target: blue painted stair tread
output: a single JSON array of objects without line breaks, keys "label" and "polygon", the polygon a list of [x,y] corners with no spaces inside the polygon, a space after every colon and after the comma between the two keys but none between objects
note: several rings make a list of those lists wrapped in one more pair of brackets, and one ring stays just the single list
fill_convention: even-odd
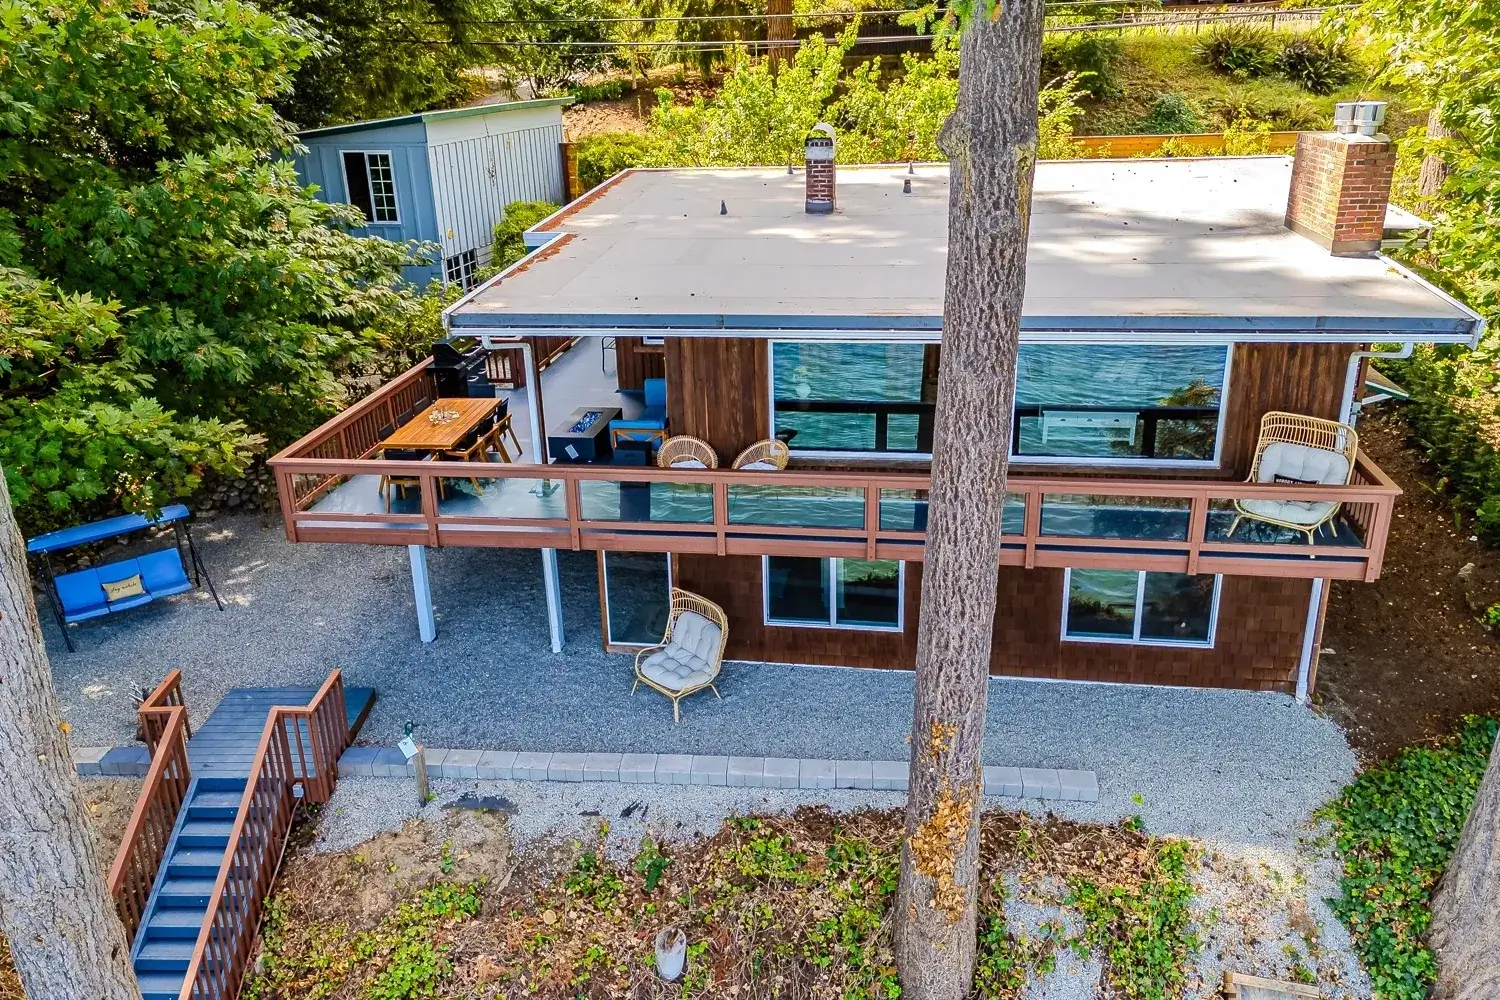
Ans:
[{"label": "blue painted stair tread", "polygon": [[[231,776],[248,777],[271,707],[309,704],[319,689],[309,687],[285,687],[281,688],[240,688],[229,691],[189,741],[188,752],[192,774],[204,776]],[[344,690],[351,742],[367,717],[376,697],[374,689],[349,687]],[[306,740],[306,725],[298,724],[299,734]]]},{"label": "blue painted stair tread", "polygon": [[188,967],[207,914],[207,909],[247,782],[245,777],[198,777],[192,781],[165,851],[163,862],[132,948],[132,957],[144,1000],[178,1000]]}]

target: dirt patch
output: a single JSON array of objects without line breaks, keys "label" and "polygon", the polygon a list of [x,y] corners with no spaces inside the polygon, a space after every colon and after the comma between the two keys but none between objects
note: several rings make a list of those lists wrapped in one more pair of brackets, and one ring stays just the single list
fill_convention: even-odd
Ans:
[{"label": "dirt patch", "polygon": [[1451,502],[1436,491],[1437,475],[1406,442],[1406,428],[1398,412],[1369,415],[1360,425],[1361,444],[1405,492],[1397,501],[1381,578],[1374,583],[1340,582],[1332,588],[1317,681],[1317,702],[1344,728],[1355,751],[1365,763],[1453,731],[1464,714],[1500,713],[1500,642],[1478,619],[1484,608],[1500,600],[1500,554],[1484,546],[1456,521]]},{"label": "dirt patch", "polygon": [[651,110],[658,102],[657,90],[664,88],[671,92],[674,104],[689,104],[697,97],[711,97],[718,89],[717,84],[693,79],[683,79],[672,72],[659,70],[653,73],[649,81],[636,80],[623,83],[627,90],[620,98],[579,102],[563,110],[565,138],[570,142],[602,134],[621,133],[645,134]]}]

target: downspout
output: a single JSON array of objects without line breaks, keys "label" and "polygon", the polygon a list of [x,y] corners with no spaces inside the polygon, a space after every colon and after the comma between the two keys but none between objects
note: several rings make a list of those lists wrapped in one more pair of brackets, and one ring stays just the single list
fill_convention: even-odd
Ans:
[{"label": "downspout", "polygon": [[1303,640],[1299,658],[1296,682],[1295,697],[1298,703],[1306,704],[1309,699],[1311,665],[1316,651],[1315,647],[1318,631],[1318,616],[1322,601],[1322,594],[1327,582],[1322,578],[1313,578],[1309,606],[1306,618]]},{"label": "downspout", "polygon": [[1356,396],[1362,362],[1366,359],[1405,359],[1411,357],[1415,346],[1414,342],[1408,341],[1403,343],[1399,350],[1392,352],[1357,350],[1352,353],[1348,362],[1339,418],[1339,422],[1352,425],[1357,417],[1358,406]]}]

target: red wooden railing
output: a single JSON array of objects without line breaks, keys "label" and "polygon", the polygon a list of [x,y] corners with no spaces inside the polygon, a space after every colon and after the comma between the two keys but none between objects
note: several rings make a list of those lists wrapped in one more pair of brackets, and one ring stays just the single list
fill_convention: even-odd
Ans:
[{"label": "red wooden railing", "polygon": [[135,937],[191,779],[187,750],[189,731],[186,708],[182,703],[179,671],[174,670],[139,709],[140,723],[154,756],[108,877],[109,889],[130,940]]},{"label": "red wooden railing", "polygon": [[188,968],[180,1000],[233,1000],[237,995],[257,937],[265,899],[270,890],[284,850],[300,788],[302,801],[323,802],[331,795],[337,775],[337,759],[349,742],[341,671],[334,670],[308,706],[278,706],[271,710],[260,739],[224,858],[217,876],[204,922]]},{"label": "red wooden railing", "polygon": [[[290,541],[517,547],[922,560],[925,532],[913,529],[910,513],[929,488],[928,474],[891,471],[813,471],[793,468],[777,472],[482,463],[356,462],[290,457],[284,454],[272,460]],[[1167,571],[1374,580],[1380,572],[1393,503],[1401,491],[1365,454],[1358,455],[1354,482],[1347,486],[1306,486],[1203,480],[1013,476],[1009,481],[1012,502],[1023,505],[1022,517],[1008,526],[1001,564],[1030,567],[1146,568]],[[1210,515],[1230,510],[1235,499],[1337,500],[1347,526],[1358,537],[1337,543],[1326,535],[1318,544],[1255,542],[1248,532],[1226,539],[1210,532]],[[1180,538],[1064,534],[1044,528],[1043,507],[1080,495],[1095,507],[1133,504],[1177,509],[1185,520]],[[317,511],[313,499],[295,500],[298,477],[342,478],[396,474],[420,479],[421,512],[406,513]],[[693,521],[586,516],[582,492],[588,483],[591,497],[620,483],[699,486],[703,514]],[[472,475],[480,481],[526,480],[514,493],[557,491],[561,496],[547,504],[524,500],[533,516],[454,511],[449,501],[439,499],[438,480],[457,485]],[[848,509],[862,510],[845,526],[820,525],[815,518],[750,521],[732,509],[733,501],[745,499],[748,487],[761,488],[767,496],[840,497]],[[907,505],[906,529],[884,516],[883,507]]]}]

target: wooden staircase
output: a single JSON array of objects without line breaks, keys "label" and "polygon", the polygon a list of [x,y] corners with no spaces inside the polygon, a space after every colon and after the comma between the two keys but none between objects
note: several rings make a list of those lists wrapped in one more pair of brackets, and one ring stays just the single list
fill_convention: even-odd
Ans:
[{"label": "wooden staircase", "polygon": [[374,701],[372,689],[344,689],[340,671],[334,670],[320,688],[232,690],[196,735],[189,736],[176,670],[142,705],[140,719],[154,758],[109,880],[127,930],[133,934],[132,955],[144,1000],[234,1000],[257,936],[265,896],[270,892],[298,802],[327,802],[337,780],[337,759],[352,740]]}]

